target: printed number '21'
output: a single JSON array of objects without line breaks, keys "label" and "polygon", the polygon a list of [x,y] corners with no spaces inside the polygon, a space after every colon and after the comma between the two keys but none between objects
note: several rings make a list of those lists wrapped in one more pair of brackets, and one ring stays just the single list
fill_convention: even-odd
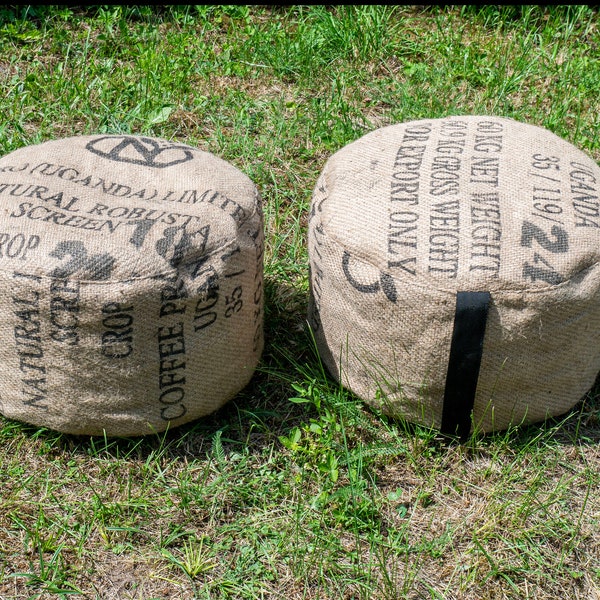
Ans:
[{"label": "printed number '21'", "polygon": [[[552,238],[538,226],[526,220],[522,225],[521,246],[531,248],[534,240],[545,250],[555,254],[567,252],[569,247],[569,239],[567,231],[558,225],[553,225],[550,232]],[[538,252],[534,252],[533,265],[526,261],[523,266],[523,277],[534,281],[542,280],[549,284],[557,284],[562,282],[563,278]]]}]

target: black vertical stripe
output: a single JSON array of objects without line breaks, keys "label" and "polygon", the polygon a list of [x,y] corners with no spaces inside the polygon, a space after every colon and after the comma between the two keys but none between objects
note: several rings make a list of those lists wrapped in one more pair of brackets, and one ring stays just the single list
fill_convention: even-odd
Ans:
[{"label": "black vertical stripe", "polygon": [[442,417],[441,432],[447,435],[458,435],[463,441],[468,438],[471,427],[471,419],[483,350],[483,344],[490,300],[490,292],[457,292],[456,308],[445,389]]}]

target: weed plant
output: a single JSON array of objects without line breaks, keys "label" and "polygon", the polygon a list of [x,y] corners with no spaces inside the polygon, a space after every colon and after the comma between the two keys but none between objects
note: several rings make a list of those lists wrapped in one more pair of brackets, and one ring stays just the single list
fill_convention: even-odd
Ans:
[{"label": "weed plant", "polygon": [[2,599],[79,597],[105,599],[444,599],[448,600],[600,598],[600,407],[596,390],[563,418],[471,439],[464,445],[444,442],[432,431],[379,415],[331,380],[321,366],[305,321],[307,294],[306,217],[312,189],[328,155],[368,132],[394,122],[459,114],[497,114],[546,127],[600,160],[600,18],[595,6],[452,6],[302,5],[40,6],[6,5],[0,8],[0,154],[53,138],[104,132],[150,135],[180,141],[217,154],[249,175],[262,191],[266,221],[266,349],[259,369],[248,388],[219,412],[176,430],[137,439],[88,438],[65,435],[0,418],[0,595]]}]

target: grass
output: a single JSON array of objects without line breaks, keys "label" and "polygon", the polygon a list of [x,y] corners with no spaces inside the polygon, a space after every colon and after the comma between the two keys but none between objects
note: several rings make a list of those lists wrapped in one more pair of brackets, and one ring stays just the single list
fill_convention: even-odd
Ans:
[{"label": "grass", "polygon": [[561,419],[470,439],[466,445],[444,444],[433,431],[382,417],[331,381],[322,369],[305,325],[307,294],[306,218],[312,189],[328,155],[375,128],[400,121],[453,114],[495,113],[546,127],[600,160],[600,15],[589,6],[226,6],[100,6],[5,6],[0,9],[0,154],[55,137],[102,132],[146,134],[181,141],[218,154],[248,174],[259,187],[266,206],[266,348],[259,371],[243,393],[217,413],[176,430],[140,439],[106,439],[69,436],[0,418],[0,598],[198,599],[511,599],[600,598],[600,404],[597,390]]}]

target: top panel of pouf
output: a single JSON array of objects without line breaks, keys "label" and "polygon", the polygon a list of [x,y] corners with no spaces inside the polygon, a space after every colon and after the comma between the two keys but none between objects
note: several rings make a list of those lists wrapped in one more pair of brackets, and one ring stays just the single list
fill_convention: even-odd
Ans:
[{"label": "top panel of pouf", "polygon": [[0,158],[0,196],[4,229],[0,230],[0,270],[13,271],[15,262],[2,260],[20,258],[20,269],[34,276],[66,276],[83,281],[115,281],[149,277],[171,272],[177,265],[209,255],[230,243],[257,208],[256,190],[250,179],[224,160],[189,146],[155,138],[121,135],[98,135],[67,138],[22,148]]},{"label": "top panel of pouf", "polygon": [[550,131],[506,118],[479,116],[459,116],[440,119],[416,121],[381,128],[344,147],[329,159],[320,180],[320,216],[323,229],[329,239],[340,244],[347,251],[344,267],[347,278],[360,286],[360,263],[374,266],[393,279],[442,290],[544,289],[575,277],[598,261],[600,216],[598,193],[600,169],[588,156]]}]

